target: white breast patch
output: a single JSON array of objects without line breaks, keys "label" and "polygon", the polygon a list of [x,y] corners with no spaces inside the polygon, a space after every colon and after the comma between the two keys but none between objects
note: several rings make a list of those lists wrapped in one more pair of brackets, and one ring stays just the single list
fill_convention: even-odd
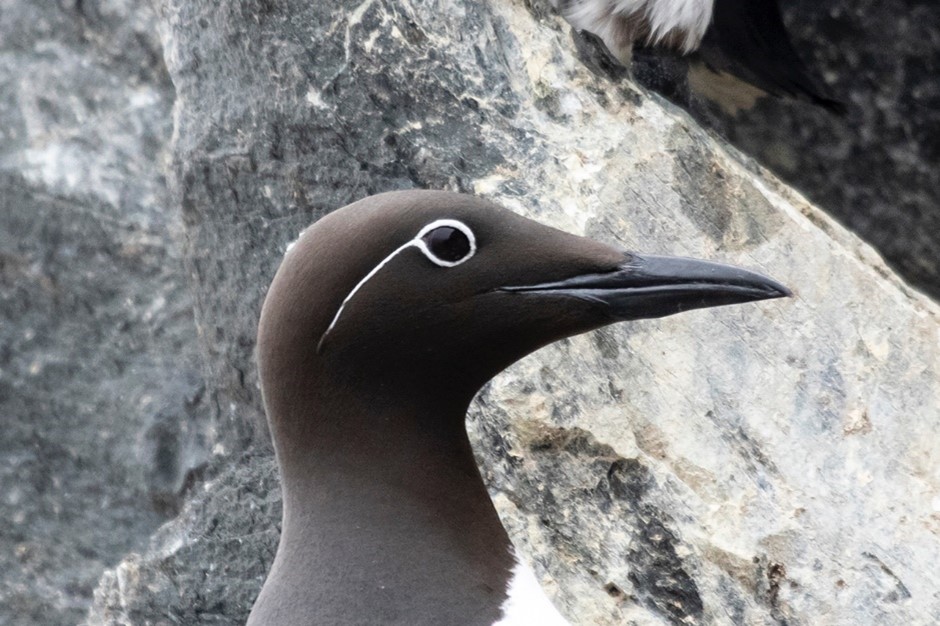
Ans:
[{"label": "white breast patch", "polygon": [[502,605],[503,617],[492,626],[570,626],[569,622],[561,615],[548,598],[538,581],[532,569],[516,556],[517,562],[513,570],[508,590],[508,596]]}]

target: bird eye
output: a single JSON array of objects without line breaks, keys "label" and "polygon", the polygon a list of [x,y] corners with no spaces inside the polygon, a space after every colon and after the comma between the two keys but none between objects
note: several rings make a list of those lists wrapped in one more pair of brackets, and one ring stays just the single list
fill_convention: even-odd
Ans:
[{"label": "bird eye", "polygon": [[440,220],[425,227],[419,235],[420,247],[427,257],[437,265],[445,267],[453,267],[469,259],[475,252],[476,248],[474,235],[470,229],[464,224],[455,220]]},{"label": "bird eye", "polygon": [[431,253],[439,259],[451,263],[458,262],[468,255],[471,247],[468,237],[458,229],[447,226],[441,226],[424,235],[423,239]]}]

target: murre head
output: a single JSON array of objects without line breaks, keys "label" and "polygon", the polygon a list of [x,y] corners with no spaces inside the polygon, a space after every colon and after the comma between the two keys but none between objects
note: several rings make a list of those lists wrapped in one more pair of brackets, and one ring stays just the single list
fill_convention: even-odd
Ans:
[{"label": "murre head", "polygon": [[639,255],[542,225],[478,198],[446,192],[404,191],[372,196],[334,212],[307,229],[286,256],[268,293],[259,328],[260,367],[267,400],[276,402],[273,389],[306,376],[307,383],[354,389],[360,397],[387,398],[389,394],[444,395],[466,405],[481,385],[506,366],[550,342],[619,321],[665,316],[691,309],[781,297],[790,293],[779,283],[750,271],[704,261]]},{"label": "murre head", "polygon": [[305,231],[286,256],[268,292],[259,325],[258,352],[263,394],[281,472],[284,512],[280,545],[272,568],[248,624],[457,624],[489,626],[499,619],[515,567],[508,540],[479,475],[464,427],[466,408],[481,385],[509,364],[547,343],[618,321],[663,316],[690,309],[787,296],[784,286],[753,272],[703,261],[638,255],[538,224],[478,198],[444,192],[412,191],[376,195],[331,213]]}]

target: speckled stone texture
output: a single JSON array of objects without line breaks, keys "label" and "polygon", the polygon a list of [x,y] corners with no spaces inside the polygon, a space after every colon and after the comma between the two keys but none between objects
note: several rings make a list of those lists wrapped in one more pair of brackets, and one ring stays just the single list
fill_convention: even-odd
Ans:
[{"label": "speckled stone texture", "polygon": [[940,5],[930,0],[790,0],[780,2],[792,39],[806,62],[817,71],[834,95],[848,105],[848,115],[839,118],[811,105],[766,98],[751,109],[732,114],[697,97],[683,103],[704,125],[716,129],[744,152],[753,156],[877,248],[904,278],[936,299],[940,299],[940,159]]},{"label": "speckled stone texture", "polygon": [[363,195],[396,188],[433,187],[478,193],[546,223],[642,251],[720,259],[767,272],[796,290],[795,299],[695,312],[658,321],[624,324],[557,344],[517,364],[484,388],[473,406],[469,428],[488,483],[510,533],[568,617],[582,624],[930,624],[939,613],[940,505],[940,310],[902,284],[871,250],[753,163],[726,149],[682,114],[624,83],[610,82],[579,63],[566,24],[516,1],[419,0],[346,2],[165,0],[159,5],[165,58],[176,89],[175,138],[170,168],[173,202],[183,208],[187,262],[195,282],[197,326],[208,360],[206,394],[220,430],[217,451],[231,463],[197,491],[179,518],[101,579],[89,624],[238,624],[244,621],[274,550],[279,510],[272,458],[256,449],[266,441],[252,354],[257,313],[267,285],[286,246],[308,222]]},{"label": "speckled stone texture", "polygon": [[163,63],[160,43],[153,30],[154,16],[146,2],[28,2],[0,2],[0,420],[0,624],[12,626],[74,624],[85,618],[98,577],[130,550],[144,548],[148,536],[179,509],[188,473],[205,462],[208,427],[193,318],[178,240],[183,226],[167,195],[161,160],[172,129],[173,89]]},{"label": "speckled stone texture", "polygon": [[846,119],[834,119],[813,109],[769,103],[737,120],[724,120],[725,133],[739,148],[756,157],[877,248],[906,280],[940,300],[940,173],[940,6],[929,0],[890,2],[874,0],[802,0],[782,3],[791,32],[836,93],[850,105]]}]

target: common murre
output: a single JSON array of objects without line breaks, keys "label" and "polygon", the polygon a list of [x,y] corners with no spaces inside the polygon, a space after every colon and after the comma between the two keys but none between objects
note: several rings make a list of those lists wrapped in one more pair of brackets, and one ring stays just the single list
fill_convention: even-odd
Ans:
[{"label": "common murre", "polygon": [[685,310],[787,296],[789,290],[769,278],[735,267],[688,259],[637,255],[544,226],[475,197],[444,192],[406,191],[372,196],[330,214],[306,230],[285,257],[266,297],[259,325],[258,354],[263,394],[282,479],[284,510],[281,539],[273,567],[249,619],[248,624],[308,624],[509,625],[532,624],[526,599],[536,602],[540,611],[554,611],[543,595],[525,597],[535,580],[516,560],[475,464],[464,426],[465,411],[479,387],[517,359],[550,342],[619,321],[665,316]]}]

